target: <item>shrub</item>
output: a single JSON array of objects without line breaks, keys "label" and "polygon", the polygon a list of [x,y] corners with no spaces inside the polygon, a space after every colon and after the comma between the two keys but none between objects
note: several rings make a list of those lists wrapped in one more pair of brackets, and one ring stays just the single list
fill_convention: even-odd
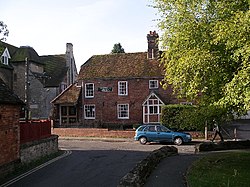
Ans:
[{"label": "shrub", "polygon": [[227,121],[231,119],[227,112],[227,110],[223,108],[220,108],[216,106],[202,106],[184,105],[180,105],[177,104],[173,105],[166,105],[162,107],[162,124],[168,127],[180,130],[203,130],[207,123],[208,127],[212,128],[213,123],[213,119],[214,119],[220,124],[222,124]]}]

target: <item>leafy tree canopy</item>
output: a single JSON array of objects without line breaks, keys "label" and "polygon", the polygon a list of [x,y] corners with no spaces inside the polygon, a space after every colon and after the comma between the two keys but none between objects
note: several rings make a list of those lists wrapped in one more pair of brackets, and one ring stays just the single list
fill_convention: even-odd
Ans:
[{"label": "leafy tree canopy", "polygon": [[7,25],[3,23],[5,22],[1,21],[0,22],[0,41],[5,40],[6,40],[7,35],[8,37],[9,31],[7,28]]},{"label": "leafy tree canopy", "polygon": [[[190,100],[197,99],[202,104],[213,104],[222,106],[241,114],[250,109],[250,19],[249,0],[160,0],[153,0],[153,7],[157,8],[161,18],[159,22],[159,27],[163,34],[162,35],[161,41],[166,50],[163,54],[162,62],[165,68],[165,86],[171,84],[178,96],[185,97]],[[202,93],[201,97],[198,96]]]},{"label": "leafy tree canopy", "polygon": [[125,53],[124,49],[123,48],[120,43],[116,43],[118,44],[114,44],[113,48],[111,52],[112,54],[117,53]]}]

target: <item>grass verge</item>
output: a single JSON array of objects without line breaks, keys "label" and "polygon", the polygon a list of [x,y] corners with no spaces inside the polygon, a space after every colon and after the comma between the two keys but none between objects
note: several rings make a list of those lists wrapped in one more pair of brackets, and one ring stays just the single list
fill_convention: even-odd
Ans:
[{"label": "grass verge", "polygon": [[243,151],[241,152],[215,153],[207,156],[195,162],[190,169],[187,175],[187,181],[190,187],[229,187],[250,186],[249,167],[250,169],[250,152]]},{"label": "grass verge", "polygon": [[5,183],[10,180],[28,171],[42,164],[47,162],[48,161],[61,155],[65,152],[61,150],[58,151],[58,152],[42,157],[27,164],[23,164],[21,163],[15,166],[15,168],[13,172],[4,177],[0,177],[0,185]]}]

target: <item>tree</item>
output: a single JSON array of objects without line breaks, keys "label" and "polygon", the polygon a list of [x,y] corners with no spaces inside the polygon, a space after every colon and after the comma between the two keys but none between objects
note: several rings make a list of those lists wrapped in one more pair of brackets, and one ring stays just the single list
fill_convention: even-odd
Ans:
[{"label": "tree", "polygon": [[8,37],[9,31],[7,28],[7,25],[3,23],[5,22],[1,21],[0,22],[0,33],[1,37],[0,35],[0,41],[5,40],[6,40],[7,35]]},{"label": "tree", "polygon": [[161,40],[163,46],[167,49],[163,54],[162,62],[165,70],[165,82],[164,86],[172,85],[175,93],[180,97],[184,97],[190,100],[196,99],[202,105],[207,105],[211,104],[225,107],[232,111],[242,114],[250,109],[250,63],[249,59],[250,55],[250,12],[249,8],[250,2],[247,0],[230,0],[224,1],[220,0],[216,1],[212,0],[154,0],[154,7],[158,9],[161,18],[159,22],[159,27],[163,34]]},{"label": "tree", "polygon": [[123,48],[120,43],[116,43],[118,44],[114,44],[113,48],[111,52],[112,54],[117,53],[125,53],[124,49]]}]

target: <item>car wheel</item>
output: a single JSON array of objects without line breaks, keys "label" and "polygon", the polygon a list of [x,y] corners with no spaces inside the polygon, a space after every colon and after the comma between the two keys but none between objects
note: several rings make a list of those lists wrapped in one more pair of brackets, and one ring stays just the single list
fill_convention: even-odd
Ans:
[{"label": "car wheel", "polygon": [[174,140],[174,144],[176,145],[180,145],[184,142],[183,141],[181,137],[176,137]]},{"label": "car wheel", "polygon": [[146,137],[141,137],[139,140],[139,142],[143,145],[144,145],[148,142],[147,141]]}]

